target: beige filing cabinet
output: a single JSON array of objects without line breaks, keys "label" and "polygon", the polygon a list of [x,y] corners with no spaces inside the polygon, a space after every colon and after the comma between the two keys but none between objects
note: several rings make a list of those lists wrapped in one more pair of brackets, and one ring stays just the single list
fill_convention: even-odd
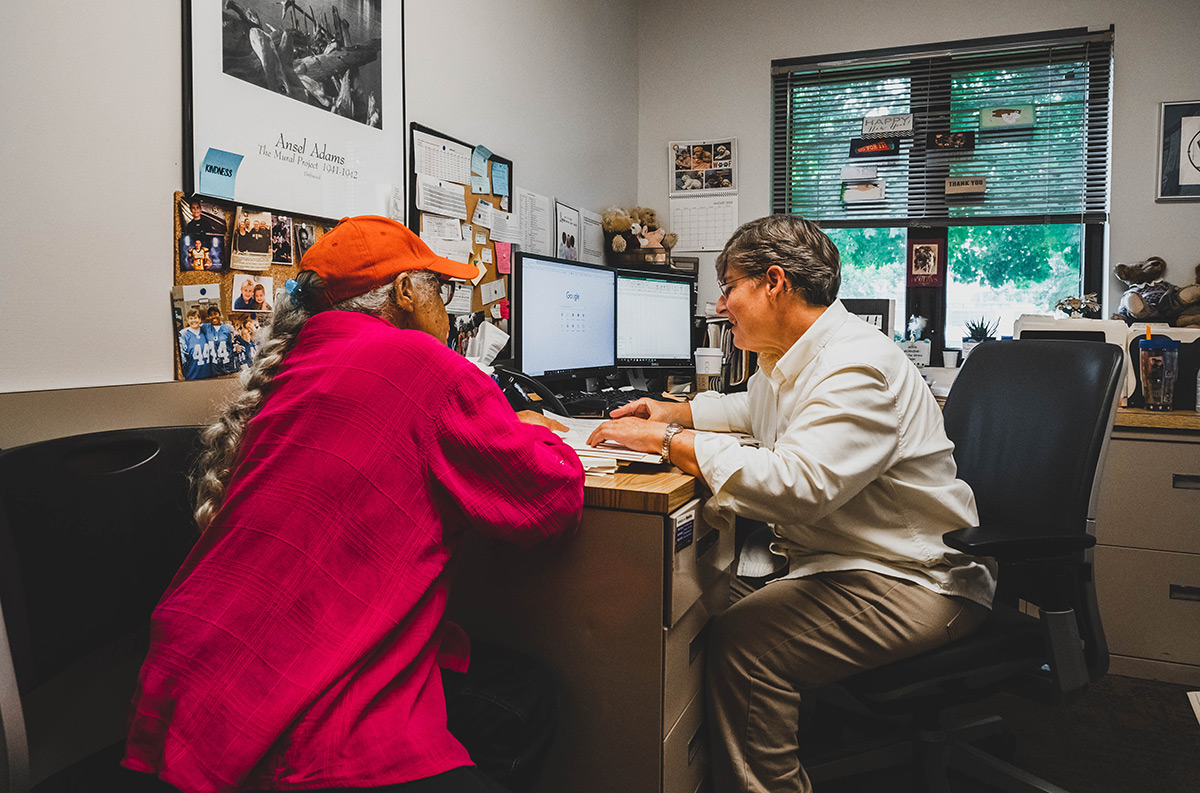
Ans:
[{"label": "beige filing cabinet", "polygon": [[728,604],[728,578],[734,550],[733,531],[718,531],[703,523],[695,480],[679,472],[652,471],[588,478],[582,526],[572,541],[521,551],[478,537],[464,544],[459,558],[449,615],[474,638],[513,647],[541,661],[552,671],[560,697],[559,724],[536,790],[546,793],[694,793],[708,783],[703,688],[706,628],[711,615]]},{"label": "beige filing cabinet", "polygon": [[1154,414],[1146,411],[1121,409],[1108,449],[1097,515],[1097,546],[1094,553],[1097,596],[1111,656],[1110,673],[1200,686],[1200,417],[1193,414]]}]

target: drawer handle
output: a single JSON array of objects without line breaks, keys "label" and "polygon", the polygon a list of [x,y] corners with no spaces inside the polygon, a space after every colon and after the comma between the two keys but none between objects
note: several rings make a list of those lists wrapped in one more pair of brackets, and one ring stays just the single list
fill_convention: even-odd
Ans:
[{"label": "drawer handle", "polygon": [[1200,602],[1200,587],[1196,586],[1191,586],[1171,584],[1169,587],[1169,599],[1182,600]]},{"label": "drawer handle", "polygon": [[712,529],[696,542],[696,558],[701,557],[710,550],[715,547],[720,537],[720,531],[716,529]]},{"label": "drawer handle", "polygon": [[695,662],[696,658],[704,652],[707,640],[707,634],[712,620],[706,622],[689,644],[689,665]]},{"label": "drawer handle", "polygon": [[1190,474],[1172,474],[1172,487],[1175,489],[1183,489],[1200,490],[1200,475]]},{"label": "drawer handle", "polygon": [[689,741],[688,746],[688,765],[691,766],[700,752],[703,742],[705,725],[702,720],[696,731]]}]

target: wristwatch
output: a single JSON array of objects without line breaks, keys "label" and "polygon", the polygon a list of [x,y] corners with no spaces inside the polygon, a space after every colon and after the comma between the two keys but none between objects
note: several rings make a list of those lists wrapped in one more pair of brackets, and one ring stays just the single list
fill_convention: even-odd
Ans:
[{"label": "wristwatch", "polygon": [[667,427],[663,435],[661,455],[664,462],[671,463],[670,452],[671,442],[675,435],[684,429],[682,425],[676,422],[671,422]]}]

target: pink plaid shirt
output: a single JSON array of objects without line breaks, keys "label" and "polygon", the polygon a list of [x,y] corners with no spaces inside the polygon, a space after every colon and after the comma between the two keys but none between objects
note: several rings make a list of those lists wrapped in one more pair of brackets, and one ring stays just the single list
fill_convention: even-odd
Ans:
[{"label": "pink plaid shirt", "polygon": [[520,423],[492,380],[427,334],[397,329],[376,318],[350,312],[327,312],[310,319],[271,387],[261,411],[247,424],[226,501],[175,577],[153,614],[150,650],[139,677],[124,765],[156,775],[185,791],[367,787],[412,781],[471,763],[465,749],[448,733],[439,666],[465,670],[469,651],[464,633],[443,618],[449,584],[446,565],[466,529],[525,545],[575,531],[582,511],[583,472],[576,454],[547,429]]}]

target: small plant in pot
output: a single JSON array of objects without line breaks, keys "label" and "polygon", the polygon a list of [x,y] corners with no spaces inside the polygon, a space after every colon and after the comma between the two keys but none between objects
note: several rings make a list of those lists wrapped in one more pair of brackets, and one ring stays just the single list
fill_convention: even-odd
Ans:
[{"label": "small plant in pot", "polygon": [[999,326],[999,320],[989,323],[984,316],[977,320],[968,320],[964,326],[968,335],[962,338],[962,351],[964,360],[969,355],[970,351],[981,342],[992,339]]}]

